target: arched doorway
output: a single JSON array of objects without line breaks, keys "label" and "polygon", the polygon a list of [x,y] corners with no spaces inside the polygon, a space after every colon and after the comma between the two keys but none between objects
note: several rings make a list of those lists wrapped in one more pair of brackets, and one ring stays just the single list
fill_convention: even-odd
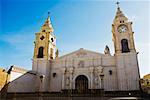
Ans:
[{"label": "arched doorway", "polygon": [[83,75],[79,75],[75,80],[75,89],[76,89],[78,93],[84,93],[88,91],[88,78],[87,77]]}]

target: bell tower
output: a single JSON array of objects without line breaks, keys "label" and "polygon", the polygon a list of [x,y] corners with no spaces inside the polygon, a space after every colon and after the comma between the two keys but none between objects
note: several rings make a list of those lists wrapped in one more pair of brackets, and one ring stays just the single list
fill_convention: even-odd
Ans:
[{"label": "bell tower", "polygon": [[115,53],[125,53],[132,52],[136,52],[135,48],[133,34],[135,33],[132,30],[132,22],[129,22],[127,17],[124,15],[119,6],[119,2],[117,2],[118,7],[117,10],[115,18],[112,25],[113,43],[114,42]]},{"label": "bell tower", "polygon": [[[34,53],[32,61],[32,71],[38,72],[37,73],[41,76],[45,76],[42,78],[44,78],[42,82],[43,83],[36,83],[38,84],[42,84],[42,85],[39,91],[49,91],[50,89],[50,76],[52,63],[54,59],[58,57],[58,51],[56,47],[56,38],[53,33],[54,32],[51,22],[49,14],[48,17],[45,22],[42,26],[40,30],[41,31],[35,34],[36,36],[34,44],[35,44],[34,49]],[[37,77],[37,81],[39,79],[38,75]]]},{"label": "bell tower", "polygon": [[36,38],[34,44],[35,42],[34,53],[33,59],[42,59],[42,58],[47,60],[51,59],[55,59],[56,45],[56,38],[53,33],[53,31],[54,31],[50,20],[50,16],[49,15],[45,22],[43,26],[41,28],[40,32],[36,33]]},{"label": "bell tower", "polygon": [[129,22],[127,17],[124,15],[119,6],[119,2],[117,2],[117,11],[115,17],[113,21],[112,28],[112,33],[114,45],[115,55],[116,67],[117,73],[118,87],[118,91],[124,91],[135,90],[139,90],[139,80],[140,78],[139,69],[137,56],[138,52],[137,54],[134,43],[134,32],[132,30],[132,22]]}]

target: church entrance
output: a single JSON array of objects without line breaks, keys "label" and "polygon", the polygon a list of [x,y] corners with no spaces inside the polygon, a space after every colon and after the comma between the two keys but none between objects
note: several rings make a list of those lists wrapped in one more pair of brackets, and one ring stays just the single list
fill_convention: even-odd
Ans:
[{"label": "church entrance", "polygon": [[88,91],[88,78],[87,77],[83,75],[79,75],[75,80],[75,89],[76,89],[78,93],[84,93]]}]

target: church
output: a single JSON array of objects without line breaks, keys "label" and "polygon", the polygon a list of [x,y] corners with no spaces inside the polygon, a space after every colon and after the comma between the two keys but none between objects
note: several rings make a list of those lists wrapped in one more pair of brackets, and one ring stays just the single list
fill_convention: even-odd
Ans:
[{"label": "church", "polygon": [[9,83],[8,86],[7,92],[23,93],[44,92],[60,92],[70,90],[78,92],[97,91],[101,90],[106,91],[136,91],[140,90],[140,86],[139,81],[140,78],[137,54],[134,41],[134,33],[132,29],[132,24],[125,15],[124,15],[119,6],[118,6],[116,14],[114,19],[112,23],[112,38],[114,45],[114,55],[111,55],[108,45],[104,49],[104,53],[101,53],[84,49],[85,48],[80,48],[80,49],[71,53],[59,57],[59,52],[57,48],[56,39],[51,21],[49,15],[48,17],[38,33],[34,34],[36,35],[34,45],[34,52],[32,62],[32,71],[29,71],[15,80]]}]

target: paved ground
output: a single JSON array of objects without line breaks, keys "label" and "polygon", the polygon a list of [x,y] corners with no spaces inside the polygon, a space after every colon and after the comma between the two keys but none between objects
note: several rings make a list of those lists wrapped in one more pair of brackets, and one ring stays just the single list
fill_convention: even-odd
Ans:
[{"label": "paved ground", "polygon": [[109,100],[147,100],[149,99],[138,97],[116,97],[108,99]]},{"label": "paved ground", "polygon": [[114,98],[110,97],[17,97],[19,98],[15,98],[3,99],[0,100],[150,100],[147,98],[133,97],[112,97]]}]

